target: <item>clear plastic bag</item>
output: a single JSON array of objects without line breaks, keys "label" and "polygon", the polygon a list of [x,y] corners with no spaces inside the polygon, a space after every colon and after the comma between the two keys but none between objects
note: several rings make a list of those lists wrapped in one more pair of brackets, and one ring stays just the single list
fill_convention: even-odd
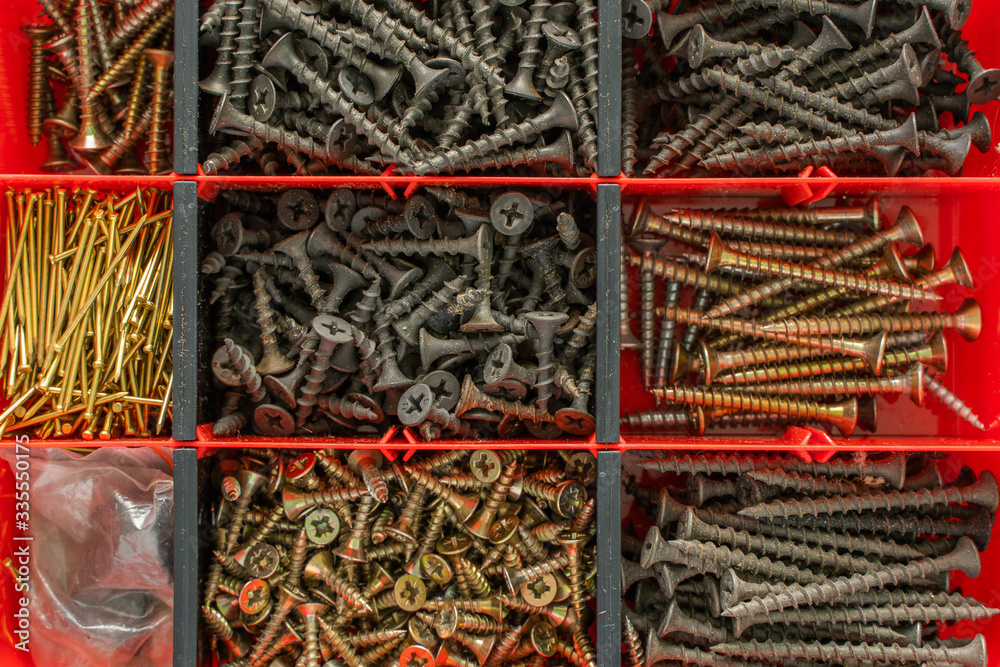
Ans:
[{"label": "clear plastic bag", "polygon": [[[168,667],[172,660],[173,580],[173,475],[168,462],[153,449],[104,448],[82,456],[62,449],[30,449],[30,570],[31,651],[36,665],[51,667]],[[4,449],[0,455],[12,464],[14,450]]]}]

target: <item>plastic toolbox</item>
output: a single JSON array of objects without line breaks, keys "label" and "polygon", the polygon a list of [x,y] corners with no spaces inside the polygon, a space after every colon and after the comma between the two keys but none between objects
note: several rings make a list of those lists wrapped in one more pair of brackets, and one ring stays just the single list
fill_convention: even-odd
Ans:
[{"label": "plastic toolbox", "polygon": [[[978,342],[953,344],[949,383],[979,412],[989,427],[998,417],[996,380],[1000,369],[996,285],[1000,270],[995,214],[1000,200],[1000,156],[971,154],[962,177],[925,179],[756,178],[691,180],[620,178],[621,2],[602,0],[599,5],[600,56],[599,165],[597,177],[582,179],[479,177],[319,177],[305,178],[219,177],[198,174],[198,1],[175,1],[175,73],[174,176],[134,177],[41,174],[38,168],[47,153],[43,142],[32,148],[25,134],[28,44],[17,28],[37,19],[38,7],[33,0],[9,0],[0,9],[5,34],[0,39],[0,147],[0,178],[5,186],[39,188],[54,186],[131,189],[138,185],[175,189],[175,314],[173,430],[177,497],[175,665],[195,665],[197,606],[197,451],[184,443],[215,447],[244,446],[248,441],[210,441],[205,426],[199,426],[198,337],[199,313],[197,199],[200,191],[229,187],[237,179],[241,188],[317,187],[387,188],[401,198],[430,183],[469,187],[532,187],[588,190],[596,195],[598,251],[598,429],[593,447],[602,447],[600,483],[618,489],[619,449],[642,447],[736,450],[777,448],[901,450],[948,449],[962,462],[980,469],[1000,470],[1000,447],[995,428],[979,434],[936,407],[919,412],[901,401],[883,409],[883,427],[876,436],[817,442],[786,441],[777,446],[773,438],[720,436],[701,437],[619,434],[619,412],[646,407],[632,353],[618,356],[618,325],[620,229],[639,196],[652,196],[661,207],[679,203],[710,206],[777,198],[798,204],[830,194],[862,199],[877,193],[890,210],[906,203],[918,210],[930,238],[941,245],[961,245],[979,281],[976,297],[983,304],[986,325]],[[601,574],[598,598],[602,621],[598,625],[598,659],[601,667],[619,665],[618,628],[619,596],[613,566],[618,556],[618,531],[620,503],[604,502],[599,514]],[[1000,60],[1000,4],[979,0],[963,32],[985,64]],[[0,573],[4,604],[0,611],[0,664],[18,667],[34,663],[9,646],[11,578]],[[11,552],[12,480],[5,466],[0,472],[0,551]],[[968,589],[995,604],[999,573],[989,567]],[[317,446],[305,441],[255,439],[254,446]],[[1000,119],[1000,103],[982,107],[994,127]],[[389,445],[395,448],[426,447],[424,443],[404,443],[402,434]],[[983,630],[991,641],[1000,639],[1000,627],[991,623]],[[991,664],[1000,660],[999,643],[992,641]],[[519,442],[500,446],[549,446],[553,443]],[[138,441],[120,440],[103,444],[136,445]],[[456,447],[453,441],[436,443],[431,447]],[[574,447],[584,443],[560,441],[557,446]],[[995,561],[996,546],[984,558]],[[61,440],[59,446],[84,445]],[[14,445],[9,435],[0,446]],[[601,498],[614,498],[606,487]]]}]

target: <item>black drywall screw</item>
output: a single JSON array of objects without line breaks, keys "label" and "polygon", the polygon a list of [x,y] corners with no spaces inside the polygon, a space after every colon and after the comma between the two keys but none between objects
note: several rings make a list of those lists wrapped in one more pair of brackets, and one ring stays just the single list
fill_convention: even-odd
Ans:
[{"label": "black drywall screw", "polygon": [[770,655],[779,658],[793,658],[816,659],[824,661],[885,660],[892,662],[911,661],[934,661],[958,663],[970,667],[985,665],[987,660],[985,638],[978,634],[970,643],[961,648],[936,648],[898,645],[868,644],[807,643],[774,641],[730,643],[717,644],[711,649],[723,655],[747,656]]}]

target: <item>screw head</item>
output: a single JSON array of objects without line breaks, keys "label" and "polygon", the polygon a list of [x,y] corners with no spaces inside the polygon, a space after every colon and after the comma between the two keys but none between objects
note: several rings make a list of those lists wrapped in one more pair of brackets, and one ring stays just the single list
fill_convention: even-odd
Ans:
[{"label": "screw head", "polygon": [[286,478],[290,483],[294,485],[301,480],[309,476],[314,471],[316,458],[314,452],[305,452],[291,461],[288,465],[285,472]]},{"label": "screw head", "polygon": [[259,543],[254,545],[248,550],[245,561],[245,567],[248,573],[252,576],[260,578],[266,578],[271,576],[276,572],[279,565],[280,556],[274,545]]},{"label": "screw head", "polygon": [[593,286],[596,282],[596,249],[593,247],[587,247],[578,252],[571,263],[570,270],[570,277],[576,287],[580,289],[586,289]]},{"label": "screw head", "polygon": [[308,191],[298,188],[293,188],[282,193],[278,200],[277,209],[278,221],[289,230],[300,231],[312,228],[319,219],[319,206],[314,195]]},{"label": "screw head", "polygon": [[462,534],[456,534],[441,539],[435,544],[436,551],[441,555],[450,557],[464,555],[472,545],[472,541],[469,536]]},{"label": "screw head", "polygon": [[435,629],[439,637],[443,639],[451,637],[458,628],[458,612],[454,603],[445,603],[435,616]]},{"label": "screw head", "polygon": [[269,436],[291,436],[295,429],[295,420],[289,411],[280,406],[272,404],[261,404],[254,410],[254,423],[261,434]]},{"label": "screw head", "polygon": [[239,599],[239,604],[240,608],[243,613],[251,616],[262,613],[271,603],[271,593],[269,585],[262,579],[257,578],[246,583],[240,592]]},{"label": "screw head", "polygon": [[597,482],[597,461],[595,456],[589,452],[578,452],[567,459],[565,466],[565,472],[568,477],[586,486]]},{"label": "screw head", "polygon": [[579,482],[575,481],[570,481],[561,485],[553,509],[562,516],[566,518],[571,518],[577,514],[586,502],[587,494],[585,487]]},{"label": "screw head", "polygon": [[400,609],[409,612],[414,612],[421,608],[426,601],[427,597],[426,587],[423,581],[414,575],[406,574],[397,579],[394,589],[394,594],[395,600]]},{"label": "screw head", "polygon": [[543,34],[550,43],[554,43],[566,50],[578,50],[582,45],[582,40],[577,32],[565,24],[554,21],[548,21],[542,27]]},{"label": "screw head", "polygon": [[437,406],[445,410],[451,410],[457,405],[461,392],[461,383],[454,374],[444,370],[437,370],[428,374],[422,378],[422,383],[430,387],[435,397],[435,402]]},{"label": "screw head", "polygon": [[330,315],[320,315],[313,319],[312,324],[313,330],[319,335],[321,340],[328,344],[338,345],[350,342],[352,339],[350,326],[344,319]]},{"label": "screw head", "polygon": [[252,115],[258,122],[267,122],[274,113],[278,92],[274,81],[268,76],[261,74],[254,79],[251,85],[248,103]]},{"label": "screw head", "polygon": [[334,510],[327,508],[317,508],[306,516],[305,523],[306,534],[311,543],[320,546],[324,546],[333,542],[339,535],[341,526],[340,519]]},{"label": "screw head", "polygon": [[500,518],[491,525],[489,531],[489,539],[494,544],[503,544],[507,542],[516,534],[520,522],[517,516],[509,515]]},{"label": "screw head", "polygon": [[510,192],[502,195],[495,200],[490,210],[490,221],[494,228],[500,233],[510,236],[524,233],[530,226],[533,220],[534,208],[530,200],[523,194],[516,192]]},{"label": "screw head", "polygon": [[564,408],[557,411],[554,416],[556,425],[563,431],[572,435],[587,435],[594,432],[596,428],[596,421],[594,417],[587,412],[571,408]]},{"label": "screw head", "polygon": [[447,584],[453,577],[452,569],[448,562],[441,556],[437,554],[424,554],[420,560],[420,564],[421,572],[437,584],[442,585]]},{"label": "screw head", "polygon": [[481,449],[476,451],[470,456],[469,463],[469,467],[474,478],[478,481],[484,483],[493,483],[501,476],[502,470],[502,466],[499,456],[494,452],[490,450]]},{"label": "screw head", "polygon": [[399,667],[433,667],[434,663],[434,656],[428,649],[420,645],[413,645],[406,648],[400,656],[399,661]]},{"label": "screw head", "polygon": [[338,82],[342,91],[347,98],[359,106],[366,107],[374,103],[375,99],[375,91],[371,80],[364,74],[353,67],[348,66],[342,68],[338,74]]},{"label": "screw head", "polygon": [[410,618],[407,624],[407,631],[412,642],[419,645],[428,646],[438,643],[436,638],[434,632],[423,620],[415,616]]},{"label": "screw head", "polygon": [[519,590],[521,595],[525,601],[532,605],[537,606],[544,607],[550,604],[555,600],[558,584],[553,574],[547,573],[542,577],[533,581],[522,584]]},{"label": "screw head", "polygon": [[349,188],[339,188],[331,193],[324,207],[324,214],[327,227],[333,232],[343,232],[350,228],[351,219],[357,207],[355,195]]},{"label": "screw head", "polygon": [[407,426],[416,426],[426,420],[434,403],[434,397],[430,388],[425,384],[415,384],[404,392],[400,398],[397,410],[397,416],[402,423]]},{"label": "screw head", "polygon": [[529,634],[529,638],[532,646],[536,652],[545,657],[550,657],[554,655],[557,649],[558,639],[554,628],[550,623],[543,621],[538,621],[533,625]]},{"label": "screw head", "polygon": [[430,239],[436,228],[437,216],[432,203],[429,199],[420,195],[416,195],[407,200],[404,211],[404,218],[408,230],[418,239],[423,240]]}]

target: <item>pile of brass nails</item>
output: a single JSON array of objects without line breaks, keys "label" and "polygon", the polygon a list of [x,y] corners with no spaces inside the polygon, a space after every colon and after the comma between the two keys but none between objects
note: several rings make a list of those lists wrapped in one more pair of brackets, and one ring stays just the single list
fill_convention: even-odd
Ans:
[{"label": "pile of brass nails", "polygon": [[[676,409],[624,415],[622,425],[644,431],[687,429],[700,435],[708,425],[720,428],[825,422],[850,436],[858,425],[870,432],[876,429],[875,396],[902,393],[922,406],[925,390],[975,428],[985,428],[969,407],[938,379],[947,369],[947,346],[942,332],[949,329],[971,342],[978,338],[982,324],[980,305],[972,297],[959,302],[961,291],[975,288],[973,278],[959,248],[936,270],[934,248],[925,245],[920,223],[910,209],[904,205],[894,226],[884,226],[877,198],[864,205],[807,209],[673,210],[658,216],[645,199],[636,207],[624,265],[638,269],[641,341],[632,336],[627,289],[623,289],[621,342],[624,348],[641,348],[643,383],[663,403]],[[935,290],[942,289],[955,311],[910,309],[910,304],[939,299]],[[923,249],[904,257],[898,249],[906,245]],[[674,331],[686,326],[682,339],[675,342]],[[685,384],[686,379],[697,376],[697,383]]]},{"label": "pile of brass nails", "polygon": [[[108,3],[86,0],[59,4],[53,0],[38,0],[51,23],[28,24],[20,28],[30,42],[28,104],[28,137],[35,146],[44,134],[50,152],[39,169],[49,172],[64,172],[85,168],[97,174],[155,174],[171,172],[170,143],[173,87],[172,82],[174,8],[168,0],[138,0]],[[138,149],[144,145],[145,164],[140,164]]]},{"label": "pile of brass nails", "polygon": [[69,435],[106,440],[125,435],[160,434],[168,423],[172,381],[172,198],[169,192],[139,189],[129,195],[57,188],[38,192],[6,192],[3,210],[7,232],[5,274],[7,279],[0,316],[0,373],[4,378],[4,397],[10,404],[0,416],[0,433],[28,430],[38,437]]},{"label": "pile of brass nails", "polygon": [[934,454],[861,454],[818,461],[780,455],[707,453],[642,459],[627,454],[623,459],[627,515],[632,526],[622,536],[623,664],[627,667],[647,667],[664,661],[709,667],[784,665],[869,665],[900,664],[987,666],[983,621],[999,614],[1000,610],[951,587],[950,571],[963,572],[961,587],[980,574],[981,558],[989,543],[998,502],[997,479],[987,470],[978,475],[953,457],[935,460]]},{"label": "pile of brass nails", "polygon": [[961,32],[972,11],[973,0],[949,0],[836,2],[804,0],[757,0],[717,3],[699,1],[676,3],[659,0],[624,0],[625,41],[624,45],[622,95],[623,173],[630,177],[637,168],[646,176],[778,175],[825,167],[840,174],[907,175],[960,173],[972,148],[988,154],[993,142],[987,113],[970,109],[1000,99],[1000,70],[980,62]]},{"label": "pile of brass nails", "polygon": [[223,665],[275,665],[309,667],[344,663],[349,667],[488,667],[537,665],[553,659],[577,667],[595,667],[596,651],[588,632],[593,616],[590,603],[596,595],[595,506],[596,459],[592,453],[561,450],[467,450],[420,454],[405,462],[388,460],[377,450],[242,450],[241,457],[218,459],[212,478],[222,494],[211,509],[217,545],[202,591],[202,620]]}]

